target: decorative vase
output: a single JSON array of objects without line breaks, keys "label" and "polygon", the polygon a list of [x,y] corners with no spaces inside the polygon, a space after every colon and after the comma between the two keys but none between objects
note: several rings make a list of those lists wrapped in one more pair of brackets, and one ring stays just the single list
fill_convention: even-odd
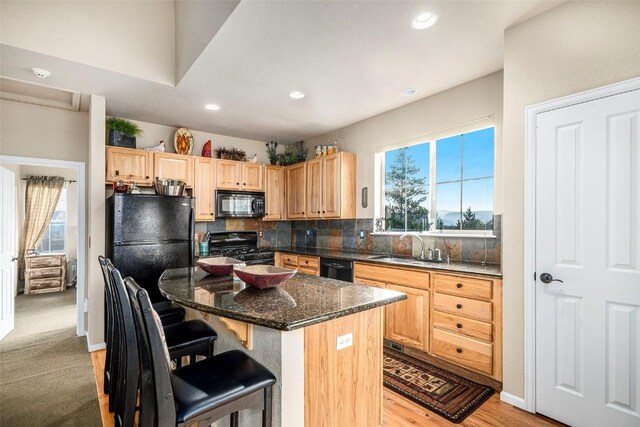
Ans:
[{"label": "decorative vase", "polygon": [[202,151],[202,157],[206,157],[210,158],[211,156],[211,148],[212,142],[213,141],[209,140],[204,144]]}]

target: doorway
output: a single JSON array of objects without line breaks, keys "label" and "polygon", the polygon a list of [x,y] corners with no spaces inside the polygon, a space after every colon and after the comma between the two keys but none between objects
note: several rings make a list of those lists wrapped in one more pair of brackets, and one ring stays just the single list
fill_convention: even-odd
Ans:
[{"label": "doorway", "polygon": [[537,412],[570,425],[598,426],[602,425],[637,426],[640,421],[640,173],[640,78],[532,107],[528,111],[526,219],[525,360],[525,399],[528,410]]},{"label": "doorway", "polygon": [[[76,181],[67,183],[61,197],[66,199],[65,213],[57,215],[57,220],[52,222],[43,241],[38,249],[42,252],[59,252],[65,254],[64,261],[57,261],[65,270],[67,289],[66,294],[51,300],[61,304],[69,304],[71,300],[74,304],[73,313],[73,321],[77,337],[86,335],[85,302],[86,289],[85,274],[86,258],[85,181],[85,164],[80,162],[10,156],[0,156],[0,165],[14,172],[21,206],[17,211],[24,210],[24,193],[25,183],[22,179],[30,175],[41,175],[62,176],[68,181]],[[16,282],[15,296],[18,292],[18,285],[22,288],[24,284]],[[17,308],[25,307],[26,302],[20,301]],[[62,238],[60,232],[61,225],[64,230]],[[28,298],[30,295],[21,295],[21,298]],[[16,224],[20,224],[20,218],[17,218]]]}]

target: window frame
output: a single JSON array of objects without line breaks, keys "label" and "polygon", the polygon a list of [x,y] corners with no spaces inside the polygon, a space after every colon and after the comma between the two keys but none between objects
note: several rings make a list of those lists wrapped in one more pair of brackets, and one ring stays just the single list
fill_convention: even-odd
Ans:
[{"label": "window frame", "polygon": [[[387,152],[399,149],[427,143],[429,144],[429,222],[433,225],[429,231],[375,231],[374,234],[400,235],[408,232],[426,236],[471,237],[497,237],[494,229],[488,230],[440,229],[436,229],[437,180],[436,176],[437,168],[437,141],[458,135],[462,135],[490,128],[494,128],[493,150],[494,162],[492,176],[464,179],[461,163],[461,180],[444,181],[440,183],[458,182],[462,188],[463,182],[493,178],[493,196],[492,209],[495,217],[495,194],[496,182],[495,178],[496,166],[495,158],[496,154],[496,124],[489,124],[468,130],[438,135],[437,137],[427,137],[419,139],[415,139],[410,143],[375,152],[375,184],[377,188],[374,208],[377,218],[385,218],[385,156]],[[462,210],[462,199],[464,195],[461,187],[460,204]]]}]

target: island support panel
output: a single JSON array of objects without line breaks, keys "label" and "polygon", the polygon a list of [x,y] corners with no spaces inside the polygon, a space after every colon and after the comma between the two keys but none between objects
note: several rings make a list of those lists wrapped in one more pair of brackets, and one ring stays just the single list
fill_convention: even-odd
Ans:
[{"label": "island support panel", "polygon": [[[304,328],[305,364],[305,426],[341,426],[368,427],[382,425],[382,392],[383,388],[382,369],[383,348],[382,325],[382,307],[335,319]],[[351,346],[338,350],[337,345],[338,338],[351,333],[353,342]]]}]

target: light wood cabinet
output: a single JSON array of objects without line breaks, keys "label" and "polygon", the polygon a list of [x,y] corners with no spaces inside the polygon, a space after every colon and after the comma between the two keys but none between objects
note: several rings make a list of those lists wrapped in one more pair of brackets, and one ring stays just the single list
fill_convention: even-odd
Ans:
[{"label": "light wood cabinet", "polygon": [[106,146],[106,172],[105,179],[106,183],[112,183],[115,181],[121,180],[127,183],[133,182],[139,185],[146,186],[151,185],[153,181],[153,153],[149,151],[125,148]]},{"label": "light wood cabinet", "polygon": [[292,254],[288,253],[283,253],[277,252],[275,259],[275,266],[296,269],[301,273],[318,276],[320,272],[320,261],[319,257]]},{"label": "light wood cabinet", "polygon": [[501,381],[502,377],[502,281],[494,278],[436,272],[399,267],[355,262],[354,267],[354,282],[399,291],[407,294],[407,300],[385,306],[385,338],[470,370]]},{"label": "light wood cabinet", "polygon": [[285,173],[286,171],[284,167],[278,166],[266,165],[265,170],[264,186],[265,188],[265,215],[263,219],[265,221],[282,220],[286,217],[285,212],[286,208],[285,203]]},{"label": "light wood cabinet", "polygon": [[153,153],[154,163],[154,173],[155,179],[171,179],[185,181],[188,187],[193,187],[193,175],[194,157],[180,154],[155,152]]},{"label": "light wood cabinet", "polygon": [[306,191],[306,218],[355,218],[356,200],[355,175],[356,159],[353,153],[343,152],[315,159],[307,162]]},{"label": "light wood cabinet", "polygon": [[385,338],[422,351],[427,352],[429,347],[429,327],[430,275],[427,271],[383,266],[356,262],[354,266],[354,282],[362,284],[395,290],[407,294],[407,299],[385,307],[385,322],[384,334]]},{"label": "light wood cabinet", "polygon": [[433,275],[432,335],[431,354],[469,369],[489,376],[500,381],[502,380],[502,281],[498,279],[482,278],[464,275],[438,273]]},{"label": "light wood cabinet", "polygon": [[306,217],[305,211],[306,205],[306,162],[303,162],[287,167],[286,172],[287,215],[287,219],[302,219]]},{"label": "light wood cabinet", "polygon": [[25,282],[24,295],[62,291],[66,289],[66,254],[51,254],[49,255],[33,255],[25,257]]},{"label": "light wood cabinet", "polygon": [[253,191],[262,191],[264,187],[263,184],[263,171],[264,165],[255,163],[251,163],[229,160],[218,160],[217,169],[217,174],[216,187],[219,189],[238,190]]},{"label": "light wood cabinet", "polygon": [[215,194],[216,172],[216,162],[214,159],[202,157],[194,157],[194,184],[193,193],[195,197],[195,221],[213,221],[215,218]]}]

